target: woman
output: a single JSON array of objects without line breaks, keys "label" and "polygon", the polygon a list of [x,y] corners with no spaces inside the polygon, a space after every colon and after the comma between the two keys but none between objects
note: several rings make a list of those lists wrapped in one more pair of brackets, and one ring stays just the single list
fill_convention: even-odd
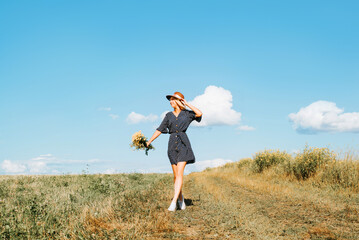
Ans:
[{"label": "woman", "polygon": [[[202,113],[199,109],[188,103],[184,98],[183,94],[179,92],[175,92],[174,95],[168,95],[166,96],[174,110],[167,113],[162,122],[148,142],[147,145],[151,144],[161,133],[168,133],[170,134],[168,146],[168,155],[172,168],[174,176],[174,196],[168,210],[171,211],[176,211],[176,205],[177,199],[181,209],[184,210],[186,206],[184,200],[182,192],[183,178],[184,169],[187,164],[191,164],[195,162],[195,158],[188,138],[186,134],[186,131],[188,127],[193,120],[199,122],[201,121]],[[188,106],[192,111],[187,110],[185,106]]]}]

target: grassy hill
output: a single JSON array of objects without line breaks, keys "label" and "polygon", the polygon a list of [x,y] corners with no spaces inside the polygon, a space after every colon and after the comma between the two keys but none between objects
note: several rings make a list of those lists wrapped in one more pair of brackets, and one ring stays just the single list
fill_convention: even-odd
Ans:
[{"label": "grassy hill", "polygon": [[[42,176],[0,176],[0,231],[1,239],[359,239],[359,185],[354,181],[359,180],[359,166],[357,162],[328,159],[315,167],[309,166],[316,170],[304,178],[298,177],[295,168],[305,168],[299,165],[301,156],[289,157],[282,152],[266,151],[256,154],[253,159],[246,159],[220,167],[186,175],[184,179],[184,197],[188,206],[186,210],[173,213],[167,211],[173,192],[173,179],[171,174],[117,174]],[[263,165],[262,160],[271,163]],[[316,152],[312,149],[310,153]]]}]

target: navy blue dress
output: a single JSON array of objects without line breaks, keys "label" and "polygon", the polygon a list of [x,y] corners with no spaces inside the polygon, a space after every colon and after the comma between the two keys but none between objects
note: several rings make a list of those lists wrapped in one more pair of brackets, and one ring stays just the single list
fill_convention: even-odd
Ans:
[{"label": "navy blue dress", "polygon": [[187,162],[187,164],[191,164],[195,162],[195,157],[191,147],[191,145],[186,133],[187,128],[193,120],[200,122],[202,117],[195,117],[194,111],[182,110],[176,118],[173,112],[168,112],[165,116],[161,124],[157,129],[159,131],[162,133],[169,133],[170,135],[168,145],[168,156],[171,163],[177,165],[178,162]]}]

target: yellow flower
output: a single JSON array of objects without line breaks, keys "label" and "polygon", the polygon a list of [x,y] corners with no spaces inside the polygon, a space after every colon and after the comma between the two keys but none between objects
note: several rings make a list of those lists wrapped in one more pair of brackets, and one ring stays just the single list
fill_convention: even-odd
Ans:
[{"label": "yellow flower", "polygon": [[141,132],[141,130],[132,135],[132,143],[129,145],[135,149],[133,150],[145,150],[146,155],[148,155],[148,150],[150,149],[154,149],[154,147],[150,144],[147,148],[147,139]]}]

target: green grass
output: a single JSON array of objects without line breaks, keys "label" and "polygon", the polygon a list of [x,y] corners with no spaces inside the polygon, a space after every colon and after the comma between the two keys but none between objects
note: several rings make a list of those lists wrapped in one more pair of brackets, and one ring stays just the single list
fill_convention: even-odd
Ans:
[{"label": "green grass", "polygon": [[164,199],[169,191],[172,178],[169,174],[136,174],[96,175],[34,176],[2,176],[0,182],[1,213],[0,218],[0,234],[2,239],[91,239],[106,238],[113,235],[119,238],[144,238],[148,235],[147,231],[155,229],[152,235],[162,231],[170,232],[171,228],[167,229],[167,225],[162,222],[166,220],[166,216],[158,217],[157,213],[168,201]]},{"label": "green grass", "polygon": [[[40,176],[0,176],[0,239],[359,239],[359,164],[353,156],[341,158],[326,149],[315,149],[307,148],[301,152],[288,158],[288,154],[277,151],[265,151],[250,158],[185,176],[183,192],[187,206],[186,210],[173,213],[167,211],[173,192],[173,174],[115,174]],[[296,176],[294,172],[296,168],[304,168],[309,166],[309,173],[305,178]],[[299,165],[303,162],[317,162],[306,165]],[[258,163],[265,167],[258,172]],[[259,155],[263,164],[254,159]]]}]

